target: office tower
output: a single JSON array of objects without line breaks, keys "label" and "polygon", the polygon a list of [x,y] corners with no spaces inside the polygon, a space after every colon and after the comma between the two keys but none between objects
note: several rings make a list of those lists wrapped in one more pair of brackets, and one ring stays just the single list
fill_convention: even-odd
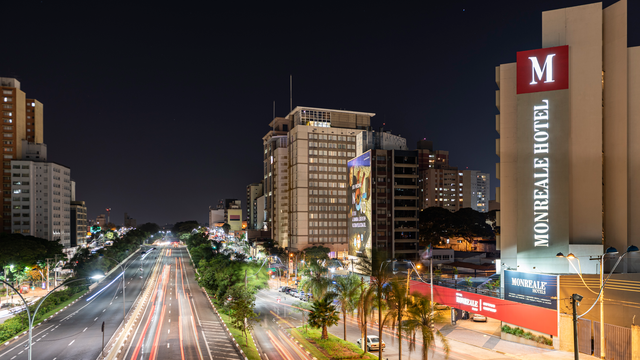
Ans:
[{"label": "office tower", "polygon": [[11,160],[23,159],[23,140],[32,143],[43,143],[43,105],[35,99],[27,98],[25,92],[21,90],[20,82],[13,78],[1,78],[0,80],[0,88],[2,88],[2,99],[3,151],[3,200],[2,225],[0,229],[4,232],[10,232],[12,227],[11,210],[11,179],[10,175],[11,169]]},{"label": "office tower", "polygon": [[258,215],[257,203],[257,199],[263,195],[263,183],[253,183],[248,185],[246,191],[247,196],[246,203],[246,220],[248,224],[247,228],[253,230],[257,229]]},{"label": "office tower", "polygon": [[297,107],[286,117],[289,121],[288,147],[289,165],[289,192],[288,196],[289,206],[289,228],[290,250],[299,251],[311,246],[320,245],[330,248],[333,256],[344,257],[347,251],[347,218],[348,212],[347,183],[347,161],[356,156],[356,135],[370,126],[370,120],[375,114],[369,113],[306,107]]},{"label": "office tower", "polygon": [[288,199],[289,183],[288,169],[289,165],[287,146],[288,142],[289,120],[285,118],[275,117],[269,125],[271,129],[263,138],[263,173],[264,177],[263,182],[264,205],[262,222],[266,225],[272,239],[282,248],[287,248],[289,245],[289,230],[288,226],[289,216],[289,203]]},{"label": "office tower", "polygon": [[449,210],[453,212],[457,211],[463,207],[463,172],[456,167],[449,165],[449,152],[441,150],[433,151],[433,145],[432,141],[422,140],[417,143],[418,148],[419,164],[419,206],[421,210],[430,207],[441,207]]},{"label": "office tower", "polygon": [[70,220],[71,186],[70,168],[51,162],[37,162],[26,160],[11,160],[12,195],[11,199],[12,217],[12,232],[30,235],[50,240],[58,240],[66,248],[71,247]]}]

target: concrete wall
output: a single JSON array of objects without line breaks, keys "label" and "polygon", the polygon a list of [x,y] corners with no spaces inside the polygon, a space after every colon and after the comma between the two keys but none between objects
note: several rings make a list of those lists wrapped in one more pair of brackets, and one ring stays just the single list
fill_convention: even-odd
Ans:
[{"label": "concrete wall", "polygon": [[638,325],[632,325],[631,329],[632,329],[631,341],[632,343],[632,360],[640,360],[640,326]]},{"label": "concrete wall", "polygon": [[573,340],[573,330],[572,315],[560,314],[559,323],[559,335],[557,339],[558,340],[554,339],[554,348],[563,351],[572,352],[574,351]]},{"label": "concrete wall", "polygon": [[[640,141],[636,140],[640,138],[640,101],[636,101],[640,98],[640,47],[628,48],[628,80],[627,84],[628,88],[628,98],[634,100],[628,102],[628,139],[634,139],[628,142],[628,178],[636,181],[628,181],[628,230],[628,245],[634,244],[640,247],[640,221],[632,221],[632,219],[640,219],[640,181],[636,180],[640,178]],[[628,272],[640,272],[640,260],[638,255],[635,255],[635,261],[631,261],[632,254],[629,254],[625,264]]]}]

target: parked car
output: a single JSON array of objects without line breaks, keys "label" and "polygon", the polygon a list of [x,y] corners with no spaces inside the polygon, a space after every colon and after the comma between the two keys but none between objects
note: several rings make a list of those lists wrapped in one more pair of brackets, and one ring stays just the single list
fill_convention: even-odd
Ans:
[{"label": "parked car", "polygon": [[472,319],[475,322],[487,322],[487,317],[483,315],[479,314],[473,314]]},{"label": "parked car", "polygon": [[[369,335],[368,337],[367,335],[367,349],[368,351],[379,350],[380,342],[380,340],[378,336],[373,335]],[[356,343],[360,348],[361,346],[361,340],[363,339],[358,339]],[[386,346],[386,345],[383,340],[382,343],[382,347],[383,351]]]}]

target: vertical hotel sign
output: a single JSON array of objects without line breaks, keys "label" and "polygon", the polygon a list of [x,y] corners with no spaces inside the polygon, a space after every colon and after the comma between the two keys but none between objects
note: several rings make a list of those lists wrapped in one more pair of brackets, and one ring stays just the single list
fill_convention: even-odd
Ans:
[{"label": "vertical hotel sign", "polygon": [[568,221],[563,221],[568,215],[568,165],[569,103],[569,46],[560,46],[520,52],[517,55],[517,133],[518,160],[517,164],[518,218],[518,248],[519,258],[530,259],[532,265],[537,258],[552,256],[554,248],[561,246],[562,241],[568,241]]}]

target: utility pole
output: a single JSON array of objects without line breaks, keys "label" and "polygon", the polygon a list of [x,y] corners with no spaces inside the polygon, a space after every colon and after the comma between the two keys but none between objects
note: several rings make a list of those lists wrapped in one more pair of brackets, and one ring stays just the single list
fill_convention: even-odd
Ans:
[{"label": "utility pole", "polygon": [[47,275],[46,279],[47,285],[47,292],[49,292],[50,288],[50,268],[49,264],[50,260],[54,260],[52,258],[48,258],[46,259],[47,267]]}]

